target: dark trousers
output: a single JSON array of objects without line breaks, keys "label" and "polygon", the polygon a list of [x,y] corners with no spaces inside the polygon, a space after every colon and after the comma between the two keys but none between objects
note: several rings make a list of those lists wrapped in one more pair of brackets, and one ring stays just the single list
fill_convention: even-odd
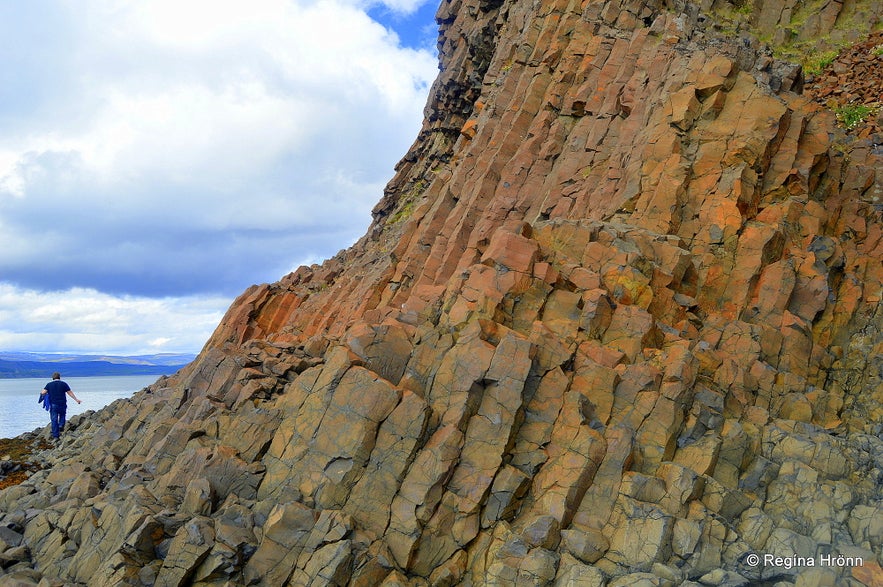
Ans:
[{"label": "dark trousers", "polygon": [[51,433],[54,438],[59,438],[64,426],[66,419],[66,404],[50,404]]}]

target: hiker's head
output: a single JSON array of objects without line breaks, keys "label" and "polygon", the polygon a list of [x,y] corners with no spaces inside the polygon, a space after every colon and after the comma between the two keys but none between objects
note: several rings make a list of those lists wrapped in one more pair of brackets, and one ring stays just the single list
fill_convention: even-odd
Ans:
[{"label": "hiker's head", "polygon": [[54,374],[53,372],[52,379],[54,380],[58,380],[62,377],[61,376],[59,372],[55,372]]}]

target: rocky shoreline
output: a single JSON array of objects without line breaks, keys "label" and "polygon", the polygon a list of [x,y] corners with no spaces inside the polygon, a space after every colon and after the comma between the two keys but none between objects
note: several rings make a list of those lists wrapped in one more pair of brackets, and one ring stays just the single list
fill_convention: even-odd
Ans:
[{"label": "rocky shoreline", "polygon": [[41,435],[32,433],[27,433],[11,439],[0,439],[0,490],[20,483],[27,479],[32,473],[43,468],[42,452],[52,447]]},{"label": "rocky shoreline", "polygon": [[34,454],[44,468],[0,493],[0,585],[351,585],[355,586],[542,585],[601,587],[871,586],[883,583],[883,438],[883,154],[874,135],[849,135],[832,111],[805,94],[801,68],[777,60],[757,39],[729,36],[713,19],[723,11],[743,10],[747,21],[786,36],[825,37],[838,22],[880,23],[883,15],[879,2],[829,2],[809,15],[791,0],[756,3],[631,1],[443,1],[438,13],[441,68],[426,108],[424,127],[377,205],[368,235],[333,259],[247,290],[235,301],[196,361],[175,375],[76,422],[58,447]]}]

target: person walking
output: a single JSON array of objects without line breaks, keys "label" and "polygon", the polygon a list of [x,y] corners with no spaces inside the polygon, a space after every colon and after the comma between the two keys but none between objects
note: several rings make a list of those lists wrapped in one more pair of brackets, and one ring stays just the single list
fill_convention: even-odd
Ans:
[{"label": "person walking", "polygon": [[41,392],[41,397],[45,396],[44,401],[48,399],[51,423],[51,431],[52,435],[55,439],[59,438],[64,426],[66,419],[67,397],[68,395],[80,405],[81,400],[77,398],[67,383],[61,380],[61,374],[57,372],[52,374],[52,379]]}]

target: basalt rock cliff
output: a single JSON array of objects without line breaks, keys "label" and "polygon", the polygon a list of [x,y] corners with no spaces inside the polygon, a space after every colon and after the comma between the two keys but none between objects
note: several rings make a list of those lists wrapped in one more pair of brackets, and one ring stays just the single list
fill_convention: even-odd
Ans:
[{"label": "basalt rock cliff", "polygon": [[[742,3],[645,0],[444,0],[438,12],[440,72],[427,103],[423,128],[387,187],[365,237],[335,258],[242,293],[194,363],[133,397],[78,420],[62,445],[45,453],[51,467],[0,493],[0,585],[429,585],[663,586],[668,585],[881,585],[883,433],[883,172],[878,119],[853,132],[842,129],[829,99],[866,87],[842,70],[839,90],[812,96],[802,67],[778,58],[766,43],[794,47],[860,42],[880,24],[882,8],[877,2],[769,0]],[[883,56],[871,54],[863,78],[878,74]],[[873,108],[879,84],[859,96]]]}]

